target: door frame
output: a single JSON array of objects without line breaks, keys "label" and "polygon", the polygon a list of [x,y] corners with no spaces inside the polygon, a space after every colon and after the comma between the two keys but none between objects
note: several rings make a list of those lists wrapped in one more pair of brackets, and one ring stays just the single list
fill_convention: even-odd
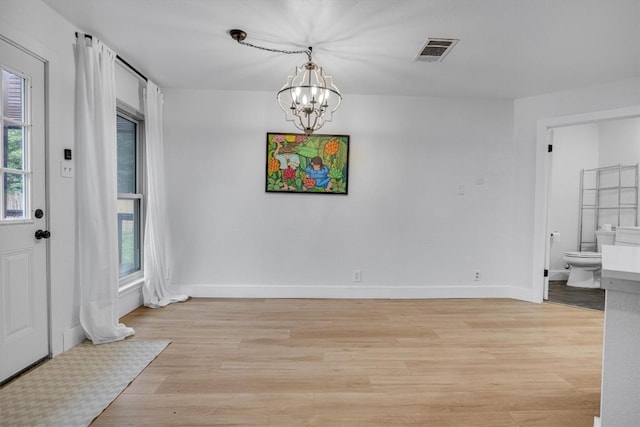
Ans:
[{"label": "door frame", "polygon": [[640,117],[640,105],[630,107],[549,118],[538,120],[537,127],[536,160],[533,243],[532,300],[537,301],[542,301],[548,298],[548,277],[544,277],[544,270],[548,271],[550,254],[549,255],[550,231],[548,227],[551,165],[551,154],[548,150],[548,146],[553,144],[553,129],[557,128],[610,120]]},{"label": "door frame", "polygon": [[[50,200],[50,169],[49,165],[50,153],[50,110],[49,106],[50,90],[50,64],[48,60],[10,37],[11,31],[3,31],[0,35],[0,40],[10,45],[41,62],[43,67],[43,99],[42,99],[44,110],[43,135],[44,165],[44,193],[45,229],[50,229],[51,223]],[[52,295],[51,286],[51,251],[50,240],[46,238],[45,242],[40,243],[45,245],[45,287],[46,291],[47,347],[47,356],[32,364],[3,381],[5,383],[26,371],[43,360],[52,357],[53,353],[52,345],[53,323]],[[33,202],[29,208],[33,211]],[[33,99],[29,100],[33,103]]]}]

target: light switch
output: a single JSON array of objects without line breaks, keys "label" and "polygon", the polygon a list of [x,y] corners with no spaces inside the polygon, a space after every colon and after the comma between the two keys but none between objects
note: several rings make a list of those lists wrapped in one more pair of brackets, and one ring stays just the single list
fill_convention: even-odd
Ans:
[{"label": "light switch", "polygon": [[465,193],[465,188],[464,184],[458,184],[457,194],[460,195],[464,195]]}]

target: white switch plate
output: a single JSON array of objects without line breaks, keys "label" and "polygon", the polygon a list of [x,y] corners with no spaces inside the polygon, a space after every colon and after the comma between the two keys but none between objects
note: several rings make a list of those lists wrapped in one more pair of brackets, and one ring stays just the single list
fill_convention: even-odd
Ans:
[{"label": "white switch plate", "polygon": [[73,178],[74,174],[74,166],[72,161],[67,160],[64,160],[60,161],[60,172],[62,177],[69,178]]},{"label": "white switch plate", "polygon": [[465,188],[464,184],[458,184],[457,190],[457,194],[460,195],[464,195],[465,193]]}]

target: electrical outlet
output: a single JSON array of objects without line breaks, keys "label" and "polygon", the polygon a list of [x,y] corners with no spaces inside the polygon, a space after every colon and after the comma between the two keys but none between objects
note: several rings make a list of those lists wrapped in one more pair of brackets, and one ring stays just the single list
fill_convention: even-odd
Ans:
[{"label": "electrical outlet", "polygon": [[474,270],[473,275],[474,273],[473,280],[475,281],[479,281],[480,279],[480,271],[478,270]]},{"label": "electrical outlet", "polygon": [[361,270],[353,270],[352,275],[352,281],[355,282],[361,282],[362,278]]},{"label": "electrical outlet", "polygon": [[60,173],[62,177],[69,178],[73,178],[74,174],[73,162],[68,160],[61,160],[60,163]]}]

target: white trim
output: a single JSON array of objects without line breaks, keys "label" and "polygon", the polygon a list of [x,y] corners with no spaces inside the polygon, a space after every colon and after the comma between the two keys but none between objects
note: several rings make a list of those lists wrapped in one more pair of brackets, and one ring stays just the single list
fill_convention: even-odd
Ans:
[{"label": "white trim", "polygon": [[142,277],[120,288],[118,295],[118,305],[119,317],[122,317],[143,305],[143,299],[142,288],[144,281],[144,277]]},{"label": "white trim", "polygon": [[533,245],[532,280],[532,293],[533,301],[538,302],[543,301],[544,287],[544,279],[542,274],[548,261],[545,247],[548,231],[549,164],[548,145],[552,143],[551,129],[560,127],[577,125],[601,121],[636,117],[640,116],[640,106],[629,107],[595,112],[542,119],[537,122],[537,130],[535,188]]},{"label": "white trim", "polygon": [[66,351],[83,342],[86,338],[85,332],[80,324],[75,326],[64,331],[63,336],[63,347],[62,352]]},{"label": "white trim", "polygon": [[243,284],[237,285],[200,284],[196,285],[173,285],[174,290],[182,294],[188,294],[195,298],[317,298],[340,299],[426,299],[449,298],[509,298],[533,302],[530,289],[502,286],[488,286],[484,287],[462,286],[433,287],[429,286],[361,286],[319,285],[315,286]]}]

